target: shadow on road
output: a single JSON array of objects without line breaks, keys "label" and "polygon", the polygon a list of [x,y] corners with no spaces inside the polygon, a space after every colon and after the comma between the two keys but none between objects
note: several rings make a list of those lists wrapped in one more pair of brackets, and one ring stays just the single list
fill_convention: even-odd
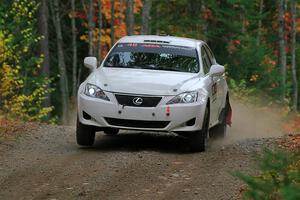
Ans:
[{"label": "shadow on road", "polygon": [[97,133],[94,145],[90,148],[81,148],[83,149],[91,151],[142,151],[146,150],[162,152],[169,153],[189,153],[189,147],[188,149],[187,139],[173,135],[169,135],[164,133],[160,134],[154,133],[123,133],[113,136],[105,135],[101,133]]}]

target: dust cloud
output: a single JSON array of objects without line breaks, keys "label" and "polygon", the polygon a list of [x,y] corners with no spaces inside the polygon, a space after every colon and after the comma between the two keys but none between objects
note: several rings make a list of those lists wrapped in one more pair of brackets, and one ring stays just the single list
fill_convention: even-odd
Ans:
[{"label": "dust cloud", "polygon": [[254,139],[274,137],[279,137],[283,135],[282,126],[282,120],[279,109],[267,109],[260,106],[256,106],[251,104],[249,104],[236,100],[232,100],[231,103],[233,111],[233,122],[232,127],[228,127],[227,132],[227,137],[221,142],[226,144],[242,140],[250,139]]}]

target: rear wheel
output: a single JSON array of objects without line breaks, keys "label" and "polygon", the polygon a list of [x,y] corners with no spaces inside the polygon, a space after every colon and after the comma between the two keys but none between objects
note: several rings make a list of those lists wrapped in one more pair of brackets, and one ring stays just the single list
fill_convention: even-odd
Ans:
[{"label": "rear wheel", "polygon": [[206,108],[204,117],[202,130],[198,131],[196,131],[189,137],[189,141],[190,149],[192,152],[204,152],[206,148],[206,143],[208,131],[209,123],[209,112],[208,108]]},{"label": "rear wheel", "polygon": [[111,128],[104,130],[104,133],[108,135],[117,135],[119,133],[119,129]]},{"label": "rear wheel", "polygon": [[77,144],[83,146],[92,146],[94,142],[95,138],[95,129],[91,126],[85,125],[80,122],[78,118],[77,119],[76,134]]}]

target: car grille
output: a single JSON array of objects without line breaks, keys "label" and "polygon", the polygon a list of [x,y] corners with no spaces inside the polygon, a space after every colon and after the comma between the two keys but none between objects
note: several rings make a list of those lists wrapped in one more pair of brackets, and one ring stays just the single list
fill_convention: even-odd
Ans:
[{"label": "car grille", "polygon": [[[140,96],[135,96],[129,95],[115,94],[115,96],[119,104],[127,106],[138,107],[156,107],[162,98],[163,97],[158,97]],[[138,97],[142,99],[142,103],[139,105],[134,104],[134,99]]]},{"label": "car grille", "polygon": [[171,122],[169,121],[153,121],[135,120],[120,119],[114,118],[105,118],[108,124],[115,126],[129,127],[136,128],[164,128]]}]

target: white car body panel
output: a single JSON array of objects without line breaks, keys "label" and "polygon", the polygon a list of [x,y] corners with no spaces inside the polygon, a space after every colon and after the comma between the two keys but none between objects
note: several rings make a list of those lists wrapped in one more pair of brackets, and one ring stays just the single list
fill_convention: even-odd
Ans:
[{"label": "white car body panel", "polygon": [[[199,74],[177,72],[167,71],[149,70],[143,69],[127,69],[103,67],[95,71],[94,75],[94,79],[101,89],[105,91],[115,92],[120,93],[139,94],[154,95],[160,96],[161,95],[175,95],[184,92],[193,85],[194,85],[196,81],[199,81]],[[177,93],[172,91],[177,88]]]},{"label": "white car body panel", "polygon": [[[225,106],[226,97],[228,90],[224,75],[215,77],[208,74],[204,75],[202,59],[199,56],[200,64],[200,69],[199,73],[190,73],[156,70],[142,69],[120,68],[111,68],[102,66],[104,62],[95,70],[90,75],[80,86],[78,92],[78,119],[82,124],[105,128],[109,127],[121,129],[128,129],[152,131],[181,132],[187,132],[201,130],[202,126],[204,113],[208,103],[210,104],[210,127],[219,123],[219,116],[222,110]],[[164,41],[169,42],[168,45],[186,46],[196,48],[198,52],[198,56],[200,55],[201,47],[205,42],[191,39],[166,36],[126,36],[118,41],[116,44],[121,43],[145,43],[145,40],[152,44],[156,41]],[[133,96],[158,96],[162,98],[156,107],[133,107],[120,105],[116,99],[115,94],[129,94]],[[128,120],[161,121],[167,121],[171,122],[165,127],[161,128],[142,128],[126,126],[117,126],[109,124],[105,118],[112,118]],[[177,95],[188,91],[197,91],[205,94],[205,102],[197,102],[186,104],[175,104],[167,105],[167,102]],[[90,97],[84,94],[84,90],[87,83],[95,85],[102,89],[111,101]],[[195,118],[195,123],[191,127],[184,124],[189,120]],[[88,120],[83,117],[83,111],[89,114],[92,118]],[[215,83],[217,88],[217,93],[213,93],[212,87]],[[217,64],[214,58],[213,63]],[[165,114],[169,111],[169,115]]]}]

